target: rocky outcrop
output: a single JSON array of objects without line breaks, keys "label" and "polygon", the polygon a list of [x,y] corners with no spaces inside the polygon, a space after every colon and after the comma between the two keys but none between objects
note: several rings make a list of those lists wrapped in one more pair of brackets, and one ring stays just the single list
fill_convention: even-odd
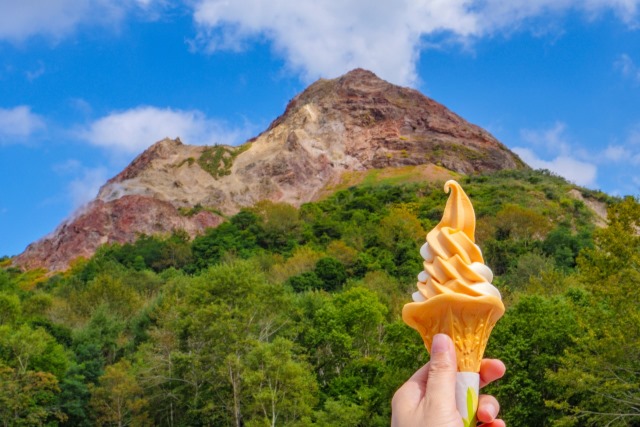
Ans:
[{"label": "rocky outcrop", "polygon": [[[405,168],[409,166],[453,171],[461,174],[527,167],[521,160],[487,132],[463,119],[440,104],[411,89],[396,86],[382,80],[369,71],[356,69],[337,79],[317,81],[290,102],[283,115],[277,118],[266,131],[239,147],[219,146],[206,147],[185,145],[179,140],[166,139],[155,144],[135,159],[128,167],[105,184],[94,201],[60,226],[52,234],[29,246],[24,253],[14,259],[15,263],[28,268],[43,267],[52,270],[63,270],[77,256],[91,256],[100,245],[109,242],[131,242],[140,234],[164,233],[183,228],[192,236],[221,222],[222,218],[211,211],[227,216],[264,199],[289,203],[297,206],[320,197],[339,184],[347,172],[354,173],[375,169]],[[193,216],[186,216],[183,211],[197,205],[208,208]]]},{"label": "rocky outcrop", "polygon": [[65,270],[73,259],[80,257],[91,257],[102,244],[115,242],[124,243],[131,243],[141,235],[149,235],[162,234],[176,230],[184,230],[192,236],[201,233],[207,228],[219,225],[222,221],[221,217],[207,211],[201,211],[192,216],[182,215],[172,203],[150,197],[134,195],[127,195],[111,202],[105,202],[99,199],[92,202],[63,223],[50,235],[28,246],[24,252],[15,258],[15,263],[27,269],[43,267],[53,271]]}]

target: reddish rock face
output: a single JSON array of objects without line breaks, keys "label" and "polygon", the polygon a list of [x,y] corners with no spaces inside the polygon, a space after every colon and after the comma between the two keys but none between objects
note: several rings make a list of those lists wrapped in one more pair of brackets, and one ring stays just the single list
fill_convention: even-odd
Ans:
[{"label": "reddish rock face", "polygon": [[155,144],[135,159],[128,167],[105,184],[94,201],[63,223],[50,235],[30,245],[24,253],[14,258],[14,263],[25,268],[43,267],[53,271],[66,270],[70,261],[80,256],[89,257],[104,243],[133,241],[141,234],[151,235],[181,229],[193,236],[219,224],[223,219],[205,209],[194,216],[182,216],[179,209],[200,205],[229,216],[263,199],[299,205],[327,194],[329,189],[341,182],[344,173],[405,166],[434,165],[462,174],[527,167],[520,159],[486,131],[466,121],[443,106],[412,89],[395,86],[380,79],[368,70],[356,69],[337,79],[317,81],[289,103],[284,114],[275,120],[266,131],[239,147],[209,147],[185,145],[179,140],[166,139]]},{"label": "reddish rock face", "polygon": [[335,128],[343,130],[341,141],[345,146],[344,153],[359,160],[363,168],[367,169],[431,163],[440,164],[450,170],[464,174],[505,169],[514,169],[527,167],[517,156],[485,130],[466,121],[437,102],[412,89],[396,86],[380,79],[371,72],[363,69],[356,69],[335,80],[319,80],[290,102],[284,114],[274,121],[266,133],[290,122],[297,112],[311,105],[324,122],[341,124]]},{"label": "reddish rock face", "polygon": [[175,230],[184,230],[192,236],[202,233],[206,228],[218,226],[222,221],[221,217],[206,211],[202,211],[191,217],[183,216],[171,203],[148,197],[128,195],[111,202],[93,201],[70,219],[64,222],[50,235],[28,246],[26,250],[14,259],[15,263],[27,269],[43,267],[52,271],[58,271],[66,269],[71,261],[78,257],[91,257],[100,246],[106,243],[132,243],[142,234],[149,235],[168,233]]}]

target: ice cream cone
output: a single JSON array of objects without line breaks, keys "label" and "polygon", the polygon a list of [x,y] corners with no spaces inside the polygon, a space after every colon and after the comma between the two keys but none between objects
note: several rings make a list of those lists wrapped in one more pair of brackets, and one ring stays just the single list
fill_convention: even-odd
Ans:
[{"label": "ice cream cone", "polygon": [[433,336],[439,333],[448,334],[452,339],[456,349],[458,372],[479,372],[482,358],[491,332],[495,324],[504,312],[504,305],[499,298],[492,296],[470,296],[462,294],[447,293],[436,296],[425,301],[409,303],[404,306],[402,314],[404,322],[419,332],[428,351],[430,351]]},{"label": "ice cream cone", "polygon": [[450,192],[442,219],[438,225],[427,234],[426,242],[419,251],[424,259],[424,270],[418,274],[417,292],[412,295],[414,302],[405,305],[402,314],[404,322],[419,332],[429,353],[434,335],[442,332],[452,338],[456,351],[458,372],[456,376],[456,405],[465,427],[475,426],[480,378],[479,374],[481,363],[490,334],[495,324],[505,311],[499,290],[492,284],[493,274],[485,264],[480,248],[475,243],[475,213],[470,200],[457,182],[449,181],[444,185],[445,192]]}]

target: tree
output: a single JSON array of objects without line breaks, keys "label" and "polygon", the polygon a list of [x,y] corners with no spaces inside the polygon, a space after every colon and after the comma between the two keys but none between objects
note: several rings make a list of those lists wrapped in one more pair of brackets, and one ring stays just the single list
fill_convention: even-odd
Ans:
[{"label": "tree", "polygon": [[319,292],[305,293],[299,300],[299,305],[303,318],[298,341],[302,347],[309,349],[309,359],[315,367],[321,388],[325,391],[330,387],[333,380],[345,374],[351,364],[359,364],[361,358],[374,358],[379,351],[383,336],[384,319],[387,313],[386,307],[382,305],[372,291],[359,287],[355,287],[335,295]]},{"label": "tree", "polygon": [[269,201],[261,201],[255,205],[254,211],[262,220],[262,233],[257,236],[258,243],[263,247],[279,253],[286,253],[291,251],[301,238],[303,228],[303,224],[300,218],[298,210],[294,207],[285,203],[276,203]]},{"label": "tree", "polygon": [[116,314],[124,318],[132,316],[138,308],[140,308],[143,302],[139,294],[131,287],[125,285],[123,278],[120,274],[109,273],[104,272],[98,274],[85,288],[71,293],[69,297],[70,302],[74,310],[83,317],[88,318],[102,306],[111,315]]},{"label": "tree", "polygon": [[94,411],[97,424],[101,426],[116,426],[121,427],[131,425],[140,426],[151,425],[146,411],[147,407],[147,401],[143,396],[143,391],[132,372],[130,363],[123,359],[115,364],[106,367],[105,372],[99,379],[98,385],[90,387],[91,395],[90,405]]},{"label": "tree", "polygon": [[95,378],[95,374],[101,370],[103,364],[112,364],[118,359],[122,342],[121,337],[126,324],[117,314],[111,312],[107,306],[103,305],[97,308],[89,321],[88,325],[77,333],[75,340],[76,353],[79,357],[79,362],[92,367],[88,378]]},{"label": "tree", "polygon": [[627,272],[626,274],[613,276],[603,285],[608,286],[619,286],[633,292],[626,295],[628,303],[604,305],[602,300],[587,294],[580,308],[579,323],[585,331],[583,335],[575,339],[575,344],[568,348],[559,362],[559,370],[548,372],[549,381],[559,392],[556,398],[548,402],[550,407],[561,411],[565,414],[556,425],[561,426],[591,426],[636,427],[640,421],[640,313],[638,309],[640,302],[637,291],[640,287],[640,272]]},{"label": "tree", "polygon": [[60,404],[60,410],[65,414],[66,418],[64,425],[79,427],[90,427],[94,424],[90,420],[89,407],[90,394],[86,377],[82,375],[83,367],[77,364],[73,364],[59,384],[60,388],[59,400]]},{"label": "tree", "polygon": [[270,426],[294,426],[309,425],[313,407],[317,400],[317,384],[310,366],[296,358],[293,352],[293,343],[283,338],[276,338],[272,343],[260,343],[246,356],[243,375],[244,381],[244,389],[248,393],[247,400],[247,427]]},{"label": "tree", "polygon": [[68,361],[63,347],[42,328],[32,329],[25,324],[14,330],[5,325],[0,327],[0,360],[23,376],[28,371],[41,371],[54,374],[58,378],[62,378],[68,367]]},{"label": "tree", "polygon": [[17,295],[2,292],[0,295],[0,325],[5,324],[11,324],[17,321],[21,313],[21,306],[19,298]]},{"label": "tree", "polygon": [[544,298],[537,296],[522,296],[518,302],[508,310],[492,332],[487,351],[485,356],[500,358],[508,367],[507,372],[502,380],[492,390],[504,411],[504,418],[508,426],[521,427],[548,426],[552,420],[560,415],[558,411],[546,406],[545,402],[557,398],[559,391],[546,377],[546,372],[557,369],[564,351],[571,346],[573,337],[579,333],[576,317],[570,303],[563,297]]},{"label": "tree", "polygon": [[640,270],[640,237],[638,233],[640,226],[640,204],[634,197],[626,197],[620,202],[611,206],[608,211],[608,227],[594,231],[594,247],[584,250],[577,259],[579,269],[583,277],[592,281],[589,287],[600,295],[608,294],[608,290],[598,285],[599,279],[605,279],[624,270]]},{"label": "tree", "polygon": [[244,213],[235,221],[225,222],[214,228],[208,229],[205,235],[196,237],[192,244],[192,248],[194,267],[196,270],[220,263],[226,253],[232,253],[242,258],[248,258],[257,249],[256,234],[251,225],[251,221],[255,214]]},{"label": "tree", "polygon": [[3,268],[0,268],[0,291],[13,291],[17,289],[16,283],[12,280],[11,276],[8,271]]},{"label": "tree", "polygon": [[355,287],[336,295],[334,302],[338,315],[338,319],[345,329],[348,334],[353,337],[353,344],[359,351],[362,356],[366,357],[373,353],[375,353],[382,340],[383,332],[382,326],[387,312],[387,308],[381,304],[374,292],[361,287]]},{"label": "tree", "polygon": [[367,272],[361,281],[357,282],[357,286],[368,289],[374,293],[378,299],[388,310],[387,320],[392,321],[392,320],[401,318],[401,311],[404,304],[408,302],[409,295],[404,286],[395,278],[382,271]]},{"label": "tree", "polygon": [[582,249],[589,246],[590,242],[590,236],[585,232],[577,234],[572,233],[568,227],[564,226],[559,226],[548,234],[545,239],[542,246],[544,253],[554,258],[556,265],[563,269],[573,269],[576,265],[576,258]]},{"label": "tree", "polygon": [[338,260],[347,267],[351,267],[355,262],[357,258],[358,251],[341,240],[333,240],[327,247],[327,251],[328,255]]},{"label": "tree", "polygon": [[316,424],[320,427],[347,426],[359,426],[366,423],[366,410],[356,403],[351,402],[346,399],[331,399],[326,400],[323,406],[323,410],[316,413]]},{"label": "tree", "polygon": [[588,293],[579,311],[579,320],[585,332],[566,353],[559,370],[550,374],[550,378],[562,392],[559,398],[549,403],[552,407],[562,410],[566,415],[558,425],[566,426],[585,425],[636,426],[640,421],[640,309],[640,236],[638,232],[640,225],[640,205],[634,197],[628,197],[610,207],[608,213],[609,223],[606,228],[594,231],[594,247],[584,250],[578,258],[579,277]]},{"label": "tree", "polygon": [[301,292],[316,289],[323,289],[324,282],[319,278],[315,272],[311,271],[312,272],[306,272],[299,275],[293,276],[288,279],[286,283],[296,292]]},{"label": "tree", "polygon": [[[148,400],[150,417],[158,424],[173,426],[178,425],[183,414],[175,389],[178,382],[175,378],[175,369],[174,352],[178,350],[178,339],[173,331],[168,326],[162,327],[157,327],[149,331],[149,340],[140,346],[136,354],[136,363],[139,374],[140,385],[146,390],[145,396]],[[167,307],[165,312],[159,315],[173,317],[176,310]]]},{"label": "tree", "polygon": [[321,253],[308,246],[302,246],[296,248],[291,256],[284,261],[273,266],[269,275],[271,279],[277,282],[284,281],[291,277],[313,271],[318,261],[325,256]]},{"label": "tree", "polygon": [[23,426],[33,426],[44,425],[46,421],[64,421],[66,417],[57,407],[57,395],[60,391],[56,377],[50,373],[31,371],[22,371],[0,364],[0,421],[4,427]]},{"label": "tree", "polygon": [[289,298],[282,284],[269,283],[254,262],[236,260],[207,268],[194,278],[178,277],[170,282],[156,311],[151,314],[155,327],[149,332],[149,339],[140,349],[136,363],[152,407],[151,411],[156,424],[166,423],[172,425],[240,425],[247,420],[246,406],[252,390],[245,387],[244,377],[246,356],[260,343],[271,342],[280,334],[286,334],[292,324],[285,319],[291,314]]},{"label": "tree", "polygon": [[158,272],[171,267],[178,269],[182,268],[192,262],[192,252],[189,235],[183,230],[178,230],[173,232],[169,238],[163,240],[161,246],[159,259],[154,262],[151,262],[150,265],[154,270]]},{"label": "tree", "polygon": [[388,215],[383,218],[380,222],[380,226],[378,231],[381,243],[388,249],[393,250],[400,241],[407,240],[411,241],[417,244],[424,241],[426,233],[421,224],[419,219],[404,206],[396,207],[390,209]]},{"label": "tree", "polygon": [[346,281],[347,277],[347,273],[343,264],[334,258],[326,257],[318,260],[314,270],[315,274],[323,283],[323,288],[328,291],[333,291],[339,289]]},{"label": "tree", "polygon": [[496,238],[502,240],[509,238],[527,241],[538,240],[543,240],[551,228],[551,223],[548,218],[532,210],[516,205],[506,204],[495,216]]},{"label": "tree", "polygon": [[[516,264],[511,267],[507,273],[503,277],[505,286],[510,293],[514,293],[528,291],[532,280],[538,281],[542,281],[543,277],[550,272],[553,272],[555,265],[552,259],[535,252],[531,252],[524,254],[518,258]],[[551,288],[555,284],[552,282],[545,282],[546,287]]]}]

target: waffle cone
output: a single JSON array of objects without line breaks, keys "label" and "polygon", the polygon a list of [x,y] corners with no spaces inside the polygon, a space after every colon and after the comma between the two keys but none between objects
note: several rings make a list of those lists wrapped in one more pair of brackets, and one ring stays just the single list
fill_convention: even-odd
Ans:
[{"label": "waffle cone", "polygon": [[404,322],[419,332],[424,341],[426,348],[430,351],[433,336],[439,333],[448,334],[452,339],[456,348],[458,371],[463,372],[479,372],[482,358],[491,332],[496,322],[503,314],[505,309],[501,300],[493,296],[471,296],[454,293],[448,293],[435,296],[423,302],[415,302],[406,304],[403,309],[402,315]]}]

